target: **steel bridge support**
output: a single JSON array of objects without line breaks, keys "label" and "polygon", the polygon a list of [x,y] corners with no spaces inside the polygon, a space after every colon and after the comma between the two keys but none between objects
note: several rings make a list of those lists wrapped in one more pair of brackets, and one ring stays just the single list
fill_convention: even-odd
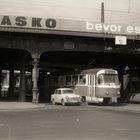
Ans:
[{"label": "steel bridge support", "polygon": [[33,68],[32,71],[32,79],[33,83],[32,96],[33,94],[32,99],[32,103],[38,103],[39,99],[38,85],[39,71],[38,65],[39,63],[39,58],[33,58],[32,61]]}]

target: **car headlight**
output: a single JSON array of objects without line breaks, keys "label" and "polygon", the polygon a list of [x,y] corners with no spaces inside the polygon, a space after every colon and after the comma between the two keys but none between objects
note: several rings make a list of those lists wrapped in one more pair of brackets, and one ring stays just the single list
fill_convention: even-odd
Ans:
[{"label": "car headlight", "polygon": [[67,102],[68,100],[69,102],[69,97],[68,96],[65,97]]},{"label": "car headlight", "polygon": [[79,99],[81,102],[83,98],[80,96]]}]

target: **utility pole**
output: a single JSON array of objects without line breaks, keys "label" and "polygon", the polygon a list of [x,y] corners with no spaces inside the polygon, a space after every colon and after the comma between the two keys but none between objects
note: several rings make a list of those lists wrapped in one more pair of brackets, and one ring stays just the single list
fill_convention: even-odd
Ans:
[{"label": "utility pole", "polygon": [[104,2],[102,2],[101,5],[101,23],[104,23]]}]

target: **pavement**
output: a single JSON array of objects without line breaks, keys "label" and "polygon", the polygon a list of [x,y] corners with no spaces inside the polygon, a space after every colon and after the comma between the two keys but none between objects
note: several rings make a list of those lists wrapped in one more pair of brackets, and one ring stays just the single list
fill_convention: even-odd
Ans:
[{"label": "pavement", "polygon": [[95,107],[109,110],[123,111],[126,111],[131,112],[140,113],[140,103],[138,104],[134,103],[130,104],[132,103],[121,103],[117,105],[107,106],[97,106]]},{"label": "pavement", "polygon": [[[0,101],[0,111],[22,111],[33,110],[48,109],[53,109],[62,108],[62,106],[58,105],[54,105],[47,103],[40,103],[24,102],[9,102]],[[140,104],[134,104],[124,103],[126,104],[121,104],[113,106],[101,106],[87,105],[81,104],[83,105],[79,108],[82,109],[82,106],[84,109],[84,106],[91,108],[91,107],[95,108],[99,108],[111,110],[124,111],[128,111],[140,113]],[[63,108],[65,108],[64,106]]]},{"label": "pavement", "polygon": [[45,108],[46,104],[44,103],[38,103],[38,104],[30,102],[10,102],[6,101],[8,102],[0,102],[0,111],[12,111],[16,110],[14,111],[21,110],[26,110],[37,109],[41,109]]}]

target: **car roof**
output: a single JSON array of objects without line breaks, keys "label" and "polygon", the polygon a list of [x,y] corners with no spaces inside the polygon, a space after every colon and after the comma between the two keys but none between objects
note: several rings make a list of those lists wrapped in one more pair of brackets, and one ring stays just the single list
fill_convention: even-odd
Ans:
[{"label": "car roof", "polygon": [[58,88],[55,90],[72,90],[74,89],[68,88]]}]

